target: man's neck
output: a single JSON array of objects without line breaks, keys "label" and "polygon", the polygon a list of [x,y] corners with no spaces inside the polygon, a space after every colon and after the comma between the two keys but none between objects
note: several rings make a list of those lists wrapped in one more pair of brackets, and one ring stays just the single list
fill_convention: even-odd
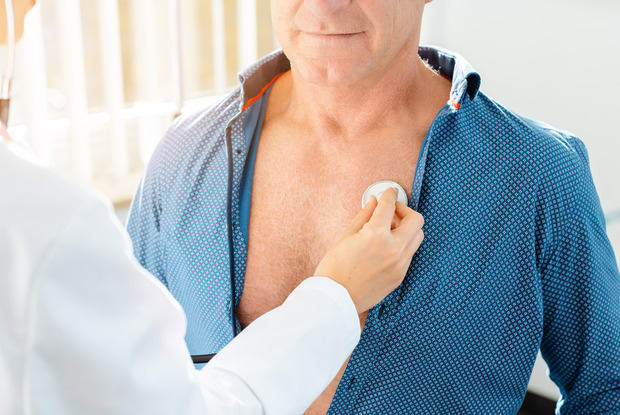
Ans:
[{"label": "man's neck", "polygon": [[303,126],[306,131],[311,130],[318,136],[328,139],[351,140],[397,125],[423,123],[432,118],[448,99],[450,88],[450,82],[426,66],[418,55],[416,45],[415,50],[403,50],[382,73],[362,79],[358,82],[335,87],[319,85],[307,82],[294,68],[280,79],[272,93],[272,97],[279,97],[280,103],[275,111],[281,115]]}]

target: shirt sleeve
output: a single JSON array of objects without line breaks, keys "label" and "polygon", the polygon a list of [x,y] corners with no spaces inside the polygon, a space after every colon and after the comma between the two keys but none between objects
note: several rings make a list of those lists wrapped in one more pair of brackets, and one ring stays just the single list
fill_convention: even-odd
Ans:
[{"label": "shirt sleeve", "polygon": [[605,220],[592,178],[585,146],[575,137],[567,140],[573,152],[570,157],[556,165],[562,166],[562,172],[546,183],[545,200],[540,206],[543,212],[540,237],[541,246],[539,267],[541,271],[544,316],[543,323],[542,355],[548,365],[550,378],[558,385],[561,395],[557,410],[559,414],[583,414],[587,413],[620,414],[620,279],[614,253],[606,233]]},{"label": "shirt sleeve", "polygon": [[135,257],[143,267],[167,286],[167,281],[165,275],[163,256],[163,245],[160,239],[162,207],[160,196],[160,185],[159,178],[156,173],[158,164],[152,161],[148,166],[140,182],[131,204],[126,228],[132,242]]},{"label": "shirt sleeve", "polygon": [[[283,305],[263,317],[222,351],[222,355],[200,372],[194,368],[184,340],[186,321],[182,309],[162,284],[148,275],[133,258],[129,241],[109,207],[99,199],[86,204],[59,236],[40,264],[32,297],[32,310],[28,322],[29,338],[25,371],[26,387],[25,404],[33,414],[55,413],[70,414],[101,413],[128,414],[288,414],[318,396],[354,347],[359,337],[359,321],[345,289],[330,281],[310,281],[295,291]],[[317,313],[310,312],[311,304],[324,310]],[[274,391],[282,391],[276,398]]]}]

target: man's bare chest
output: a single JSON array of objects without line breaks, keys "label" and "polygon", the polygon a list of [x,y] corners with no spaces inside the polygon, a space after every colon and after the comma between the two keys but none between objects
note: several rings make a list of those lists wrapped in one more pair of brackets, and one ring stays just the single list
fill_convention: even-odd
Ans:
[{"label": "man's bare chest", "polygon": [[241,322],[245,326],[261,315],[279,305],[302,280],[312,275],[320,260],[334,239],[352,219],[360,209],[361,197],[366,187],[376,181],[388,179],[398,182],[409,194],[412,183],[421,141],[421,137],[412,137],[365,144],[348,149],[344,146],[338,146],[333,152],[317,151],[310,145],[300,145],[282,138],[263,134],[259,146],[253,178],[246,270],[243,293],[237,312]]}]

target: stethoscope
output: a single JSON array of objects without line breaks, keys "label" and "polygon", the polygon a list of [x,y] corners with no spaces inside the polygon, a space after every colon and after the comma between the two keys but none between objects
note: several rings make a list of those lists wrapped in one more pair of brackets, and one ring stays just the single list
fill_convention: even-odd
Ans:
[{"label": "stethoscope", "polygon": [[15,62],[15,30],[14,13],[12,0],[4,0],[5,4],[6,21],[7,29],[6,58],[5,66],[0,85],[0,119],[7,127],[9,117],[10,101]]},{"label": "stethoscope", "polygon": [[[376,199],[379,200],[384,191],[390,188],[397,188],[397,200],[401,203],[407,205],[408,201],[406,191],[397,183],[390,180],[384,180],[371,184],[363,194],[361,203],[363,208],[370,199],[371,196],[375,196]],[[217,354],[204,354],[202,355],[192,355],[191,357],[194,364],[207,363]]]}]

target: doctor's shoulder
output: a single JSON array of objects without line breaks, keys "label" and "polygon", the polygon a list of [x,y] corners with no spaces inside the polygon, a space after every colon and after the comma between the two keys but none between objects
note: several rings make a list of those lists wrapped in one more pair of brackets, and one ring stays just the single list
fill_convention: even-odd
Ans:
[{"label": "doctor's shoulder", "polygon": [[111,211],[111,204],[96,192],[45,166],[25,147],[18,144],[2,142],[0,146],[0,188],[4,193],[0,200],[0,234],[9,235],[19,235],[24,242],[35,241],[34,245],[44,250],[46,245],[51,244],[68,224],[77,216],[94,203],[103,205]]}]

